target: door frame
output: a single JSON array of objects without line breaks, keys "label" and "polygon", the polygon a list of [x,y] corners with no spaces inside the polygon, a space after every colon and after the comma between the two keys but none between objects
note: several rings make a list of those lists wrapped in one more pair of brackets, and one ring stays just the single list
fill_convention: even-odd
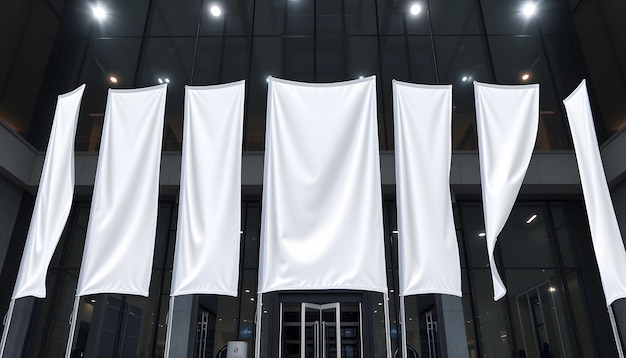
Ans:
[{"label": "door frame", "polygon": [[280,349],[279,347],[280,343],[281,326],[280,307],[281,303],[300,303],[304,302],[308,303],[321,304],[338,302],[339,303],[360,303],[362,307],[361,313],[362,327],[362,332],[363,358],[374,358],[373,354],[374,350],[374,333],[372,325],[372,309],[380,299],[375,299],[374,295],[381,294],[377,292],[342,290],[330,290],[318,291],[313,290],[309,291],[287,291],[268,293],[263,295],[263,305],[269,309],[272,313],[267,321],[268,335],[269,338],[268,357],[278,357]]}]

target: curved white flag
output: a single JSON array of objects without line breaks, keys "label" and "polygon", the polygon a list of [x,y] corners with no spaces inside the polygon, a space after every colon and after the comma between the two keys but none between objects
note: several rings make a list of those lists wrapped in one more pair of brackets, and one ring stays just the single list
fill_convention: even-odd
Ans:
[{"label": "curved white flag", "polygon": [[165,84],[146,88],[126,90],[120,89],[109,89],[91,209],[76,296],[103,293],[135,294],[147,297],[151,275],[156,229],[158,203],[159,175],[166,93],[167,88]]},{"label": "curved white flag", "polygon": [[487,246],[490,266],[494,288],[494,299],[498,300],[506,294],[506,289],[498,273],[494,257],[494,251],[497,238],[508,218],[520,189],[530,162],[537,135],[539,114],[539,85],[494,85],[474,82],[482,190]]},{"label": "curved white flag", "polygon": [[219,294],[237,296],[239,270],[241,213],[241,162],[245,81],[221,85],[196,87],[186,86],[185,107],[184,138],[182,156],[180,199],[171,295],[198,294]]},{"label": "curved white flag", "polygon": [[45,285],[47,270],[69,215],[73,198],[75,177],[74,158],[74,145],[80,105],[86,85],[82,85],[73,91],[59,96],[57,102],[53,124],[48,144],[37,195],[20,267],[12,298],[15,299],[28,296],[43,298],[47,295]]},{"label": "curved white flag", "polygon": [[260,261],[259,292],[306,289],[348,289],[387,292],[385,269],[376,102],[376,80],[372,77],[339,83],[311,84],[269,78]]},{"label": "curved white flag", "polygon": [[400,267],[400,295],[404,296],[416,294],[438,293],[462,296],[460,259],[453,217],[449,179],[450,175],[452,145],[451,141],[452,105],[452,85],[420,85],[401,82],[393,80],[394,108],[396,179],[396,189],[398,216],[398,251]]},{"label": "curved white flag", "polygon": [[611,305],[615,300],[626,297],[626,253],[610,196],[598,146],[596,134],[585,80],[563,101],[566,109],[572,135],[590,227],[593,244],[607,305]]}]

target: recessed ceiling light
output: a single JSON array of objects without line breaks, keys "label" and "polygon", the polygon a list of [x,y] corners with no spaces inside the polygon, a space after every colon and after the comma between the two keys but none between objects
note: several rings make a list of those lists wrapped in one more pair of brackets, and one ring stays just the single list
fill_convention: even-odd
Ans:
[{"label": "recessed ceiling light", "polygon": [[527,2],[523,7],[522,10],[523,14],[528,17],[533,16],[536,12],[537,5],[536,4],[531,2]]},{"label": "recessed ceiling light", "polygon": [[410,13],[415,16],[419,14],[421,11],[421,5],[415,3],[411,5],[410,9]]},{"label": "recessed ceiling light", "polygon": [[526,222],[528,224],[532,223],[538,216],[537,214],[533,214],[531,217],[530,216]]},{"label": "recessed ceiling light", "polygon": [[400,232],[397,230],[392,230],[392,234],[397,234]]},{"label": "recessed ceiling light", "polygon": [[169,84],[170,83],[170,79],[169,78],[165,78],[164,81],[164,82]]},{"label": "recessed ceiling light", "polygon": [[465,82],[469,80],[469,77],[467,76],[463,76],[462,79],[463,82]]},{"label": "recessed ceiling light", "polygon": [[158,82],[161,84],[165,83],[164,82],[162,78],[158,78]]},{"label": "recessed ceiling light", "polygon": [[110,82],[116,84],[114,83],[118,83],[118,79],[114,76],[110,76],[109,80]]},{"label": "recessed ceiling light", "polygon": [[216,5],[212,5],[210,8],[210,10],[211,14],[215,17],[217,17],[221,15],[221,9],[220,7]]},{"label": "recessed ceiling light", "polygon": [[486,235],[486,233],[485,232],[481,232],[477,235],[480,237],[485,237]]},{"label": "recessed ceiling light", "polygon": [[530,74],[528,73],[524,73],[521,77],[521,78],[523,81],[527,81],[530,77]]},{"label": "recessed ceiling light", "polygon": [[107,13],[106,12],[103,8],[98,5],[92,7],[92,11],[94,18],[98,20],[102,20],[106,18],[107,17]]}]

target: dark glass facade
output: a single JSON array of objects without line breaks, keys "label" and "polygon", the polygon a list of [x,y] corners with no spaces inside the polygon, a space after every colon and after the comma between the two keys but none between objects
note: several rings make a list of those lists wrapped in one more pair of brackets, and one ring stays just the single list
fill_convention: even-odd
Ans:
[{"label": "dark glass facade", "polygon": [[[510,0],[420,0],[421,13],[411,15],[412,1],[380,0],[244,0],[215,2],[202,0],[108,0],[100,3],[109,15],[102,21],[94,20],[90,2],[82,0],[32,0],[0,6],[0,92],[0,125],[39,151],[45,150],[57,96],[86,82],[76,138],[76,152],[98,152],[108,88],[134,88],[169,82],[163,144],[164,153],[181,155],[184,86],[246,80],[244,151],[249,155],[264,150],[267,76],[310,82],[335,82],[376,74],[380,149],[385,152],[394,150],[391,80],[453,85],[453,148],[457,154],[476,153],[477,141],[472,80],[504,84],[540,83],[541,88],[539,129],[535,151],[569,152],[573,148],[561,101],[585,78],[589,80],[599,142],[620,131],[626,123],[626,56],[620,41],[626,39],[617,14],[624,9],[610,1],[542,0],[534,17],[522,16],[522,2]],[[521,195],[500,238],[496,253],[499,271],[509,290],[505,298],[494,303],[484,232],[479,188],[466,186],[455,192],[454,213],[462,266],[463,297],[457,300],[437,294],[406,297],[406,342],[421,357],[454,357],[450,350],[454,333],[470,357],[544,357],[547,343],[553,357],[613,357],[616,351],[592,249],[583,201],[579,191],[551,189]],[[298,331],[312,308],[338,303],[337,313],[346,328],[342,348],[343,357],[385,357],[387,332],[391,335],[391,353],[401,347],[396,218],[394,186],[382,188],[391,333],[384,325],[384,295],[365,292],[301,292],[265,294],[262,312],[256,312],[262,189],[251,185],[243,188],[242,235],[239,294],[237,298],[206,295],[176,297],[175,310],[187,314],[188,328],[172,332],[184,357],[217,357],[228,341],[246,340],[251,358],[259,334],[262,357],[300,357]],[[47,280],[47,299],[34,300],[26,319],[21,357],[63,357],[69,334],[74,335],[73,357],[164,357],[178,206],[176,185],[161,188],[154,262],[149,296],[99,295],[81,297],[77,328],[71,333],[68,324],[78,278],[91,202],[89,184],[77,191],[69,220],[51,264]],[[0,309],[4,312],[15,278],[32,208],[34,190],[19,182],[25,193],[16,211],[0,282]],[[0,195],[13,178],[0,169]],[[459,169],[461,176],[478,171],[477,164]],[[263,317],[262,332],[256,332],[257,313]],[[211,5],[221,6],[220,17],[210,14]]]}]

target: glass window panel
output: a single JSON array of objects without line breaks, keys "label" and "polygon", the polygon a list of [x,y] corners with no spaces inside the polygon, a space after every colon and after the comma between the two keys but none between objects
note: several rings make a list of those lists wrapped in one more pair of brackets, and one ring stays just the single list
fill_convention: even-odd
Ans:
[{"label": "glass window panel", "polygon": [[244,248],[243,267],[249,269],[258,269],[259,251],[259,241],[261,215],[259,205],[249,205],[245,214],[246,223],[243,229],[244,233],[242,237]]},{"label": "glass window panel", "polygon": [[253,0],[240,1],[224,1],[219,4],[221,11],[221,15],[217,17],[212,15],[209,8],[215,3],[211,2],[203,2],[203,6],[201,10],[202,22],[200,29],[200,36],[220,36],[225,35],[229,36],[250,35],[252,28]]},{"label": "glass window panel", "polygon": [[[106,13],[106,17],[102,20],[92,22],[93,30],[92,37],[119,37],[142,36],[144,32],[144,26],[147,16],[149,1],[145,0],[128,1],[126,0],[109,0],[101,6]],[[87,2],[80,2],[81,10],[88,12],[89,16],[93,18],[92,11],[84,8]],[[91,7],[91,4],[87,6]]]},{"label": "glass window panel", "polygon": [[[481,0],[481,2],[486,28],[488,34],[533,34],[537,32],[536,22],[534,17],[529,17],[524,15],[522,9],[525,3],[517,0]],[[539,7],[536,11],[540,11]]]},{"label": "glass window panel", "polygon": [[478,206],[468,206],[460,206],[462,218],[464,224],[463,235],[467,252],[469,256],[472,267],[481,268],[486,268],[489,264],[487,253],[486,237],[481,235],[485,232],[482,207]]},{"label": "glass window panel", "polygon": [[318,37],[317,41],[316,58],[316,73],[318,82],[327,82],[340,81],[358,78],[360,76],[366,76],[378,74],[378,55],[378,41],[376,37],[357,36],[335,37]]},{"label": "glass window panel", "polygon": [[511,212],[506,224],[498,238],[498,244],[502,253],[503,263],[505,267],[554,267],[558,266],[557,262],[555,258],[556,253],[552,242],[551,236],[548,231],[548,220],[544,207],[520,206],[515,206]]},{"label": "glass window panel", "polygon": [[158,0],[153,2],[152,9],[152,14],[150,36],[195,36],[197,32],[198,21],[201,0],[188,0],[183,3],[179,0]]},{"label": "glass window panel", "polygon": [[479,324],[483,355],[487,357],[506,357],[510,356],[513,349],[512,335],[509,329],[509,318],[506,307],[506,303],[503,299],[494,303],[493,296],[493,291],[490,271],[486,269],[474,269],[472,272],[473,276],[476,313]]},{"label": "glass window panel", "polygon": [[435,84],[437,83],[437,75],[435,70],[433,48],[431,38],[427,36],[407,36],[408,47],[409,71],[411,81],[416,83]]},{"label": "glass window panel", "polygon": [[313,35],[314,27],[314,1],[269,0],[257,0],[255,7],[255,27],[254,31],[255,35]]},{"label": "glass window panel", "polygon": [[[495,72],[498,83],[505,84],[540,83],[540,119],[536,149],[569,149],[569,134],[566,130],[564,122],[560,114],[560,103],[556,96],[553,85],[544,56],[542,52],[540,38],[536,37],[526,37],[490,36],[489,41],[492,52]],[[528,79],[524,80],[522,75],[530,75]]]},{"label": "glass window panel", "polygon": [[320,35],[342,35],[347,34],[374,35],[377,33],[376,22],[376,12],[374,0],[361,1],[349,0],[335,1],[337,0],[318,0],[316,3],[316,33]]},{"label": "glass window panel", "polygon": [[414,2],[410,0],[377,0],[378,8],[379,32],[382,35],[410,34],[417,35],[425,35],[430,33],[428,13],[424,2],[420,3],[421,8],[417,15],[411,15],[411,7]]},{"label": "glass window panel", "polygon": [[559,246],[561,258],[564,267],[571,267],[578,266],[576,254],[573,247],[572,238],[568,224],[566,220],[564,207],[560,206],[551,206],[551,211],[556,234]]},{"label": "glass window panel", "polygon": [[430,14],[432,21],[434,34],[480,34],[480,30],[475,1],[455,0],[440,0],[430,2]]}]

